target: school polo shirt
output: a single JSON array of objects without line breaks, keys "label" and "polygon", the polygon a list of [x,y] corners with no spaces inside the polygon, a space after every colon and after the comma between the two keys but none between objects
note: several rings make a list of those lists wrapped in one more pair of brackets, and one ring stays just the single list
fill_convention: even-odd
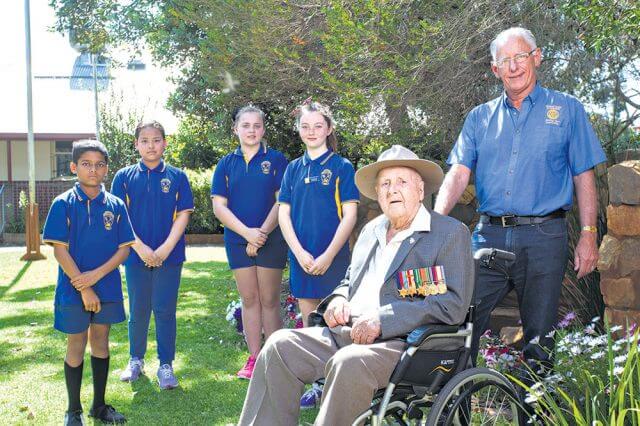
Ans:
[{"label": "school polo shirt", "polygon": [[572,178],[607,160],[606,156],[592,127],[582,104],[574,96],[537,86],[523,102],[520,110],[513,107],[505,94],[472,110],[466,119],[462,130],[448,159],[448,164],[462,164],[475,172],[476,188],[480,212],[495,215],[513,214],[518,215],[544,216],[560,208],[567,210],[571,207],[574,187]]},{"label": "school polo shirt", "polygon": [[[119,170],[113,179],[111,192],[125,202],[135,233],[140,240],[154,250],[164,243],[169,235],[175,219],[178,213],[184,211],[194,211],[193,195],[186,174],[181,170],[167,164],[163,161],[154,169],[149,169],[141,160],[139,163]],[[183,234],[163,264],[175,265],[185,261],[185,239]],[[136,252],[132,251],[125,265],[143,265],[144,263]]]},{"label": "school polo shirt", "polygon": [[[252,228],[260,228],[276,201],[275,194],[279,189],[287,165],[287,161],[283,154],[262,144],[260,150],[247,162],[240,148],[222,158],[217,165],[213,174],[211,194],[227,198],[227,207],[245,226]],[[226,242],[246,244],[246,240],[241,236],[225,226],[224,237]],[[271,235],[282,235],[277,232]]]},{"label": "school polo shirt", "polygon": [[[135,243],[135,238],[124,203],[116,197],[106,192],[103,187],[98,196],[92,200],[82,190],[78,182],[74,187],[56,197],[53,202],[47,217],[43,233],[43,241],[49,245],[62,244],[67,246],[70,254],[80,272],[90,271],[106,263],[121,247]],[[123,300],[120,272],[117,267],[92,286],[101,302],[115,302]],[[81,293],[71,285],[69,276],[59,266],[55,300],[55,305],[82,305]]]},{"label": "school polo shirt", "polygon": [[[289,204],[291,209],[290,214],[295,233],[304,248],[314,257],[321,255],[331,242],[342,217],[342,204],[349,202],[359,202],[359,192],[355,185],[354,180],[355,170],[350,162],[330,150],[312,161],[306,152],[303,156],[291,162],[285,171],[279,195],[279,202]],[[348,242],[340,251],[340,255],[348,255]]]}]

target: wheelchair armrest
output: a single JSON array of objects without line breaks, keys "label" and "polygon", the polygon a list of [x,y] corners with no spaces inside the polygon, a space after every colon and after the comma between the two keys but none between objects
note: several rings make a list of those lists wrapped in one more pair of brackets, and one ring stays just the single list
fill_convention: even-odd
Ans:
[{"label": "wheelchair armrest", "polygon": [[455,333],[459,330],[460,327],[456,325],[434,324],[430,324],[421,326],[415,329],[407,336],[406,341],[409,346],[419,346],[429,337],[436,334]]}]

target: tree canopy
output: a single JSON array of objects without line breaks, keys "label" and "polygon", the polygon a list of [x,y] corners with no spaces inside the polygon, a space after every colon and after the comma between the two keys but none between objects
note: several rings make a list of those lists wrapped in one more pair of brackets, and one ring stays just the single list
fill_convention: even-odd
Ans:
[{"label": "tree canopy", "polygon": [[[464,116],[473,107],[499,94],[501,87],[490,71],[489,41],[500,31],[516,24],[530,28],[536,36],[545,56],[540,76],[544,84],[579,95],[607,110],[619,123],[604,144],[613,142],[632,122],[631,116],[622,116],[610,105],[633,106],[635,100],[623,81],[633,76],[630,64],[637,63],[637,24],[640,7],[632,1],[618,0],[619,14],[611,13],[611,1],[568,0],[560,6],[557,1],[507,0],[204,0],[123,1],[113,0],[50,0],[58,15],[57,30],[73,30],[74,38],[95,51],[123,43],[149,47],[157,60],[178,70],[174,78],[178,85],[169,102],[175,111],[189,117],[190,126],[199,128],[201,133],[229,140],[231,110],[250,101],[268,112],[267,137],[271,144],[293,156],[300,155],[303,147],[293,129],[289,112],[300,102],[310,96],[331,106],[337,119],[341,152],[356,163],[371,161],[383,147],[400,142],[424,156],[443,162],[459,130]],[[589,12],[595,3],[603,10],[597,20]],[[603,48],[614,41],[616,49]]]}]

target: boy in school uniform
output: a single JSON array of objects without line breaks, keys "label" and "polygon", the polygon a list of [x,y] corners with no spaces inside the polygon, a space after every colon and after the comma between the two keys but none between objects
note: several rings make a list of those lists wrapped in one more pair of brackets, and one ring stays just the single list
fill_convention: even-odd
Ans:
[{"label": "boy in school uniform", "polygon": [[93,401],[89,416],[106,423],[125,423],[125,417],[105,402],[105,393],[109,367],[109,354],[108,341],[111,324],[125,321],[119,266],[128,257],[130,245],[136,242],[124,203],[116,197],[106,192],[102,183],[108,169],[108,154],[104,145],[94,140],[74,142],[72,150],[71,172],[77,175],[78,181],[72,188],[55,198],[48,214],[43,233],[43,241],[53,246],[55,259],[60,263],[55,294],[54,328],[67,334],[67,350],[64,365],[65,378],[69,403],[64,421],[65,425],[84,425],[80,395],[84,355],[88,339],[91,349],[91,364],[94,390]]},{"label": "boy in school uniform", "polygon": [[157,348],[159,363],[157,374],[158,383],[161,389],[172,389],[178,387],[178,381],[174,373],[172,363],[175,357],[176,345],[176,311],[182,266],[185,259],[185,230],[194,207],[193,196],[186,174],[180,169],[166,164],[162,158],[167,145],[164,129],[157,121],[139,123],[135,132],[135,146],[141,157],[140,162],[119,170],[114,177],[111,192],[125,202],[137,238],[132,251],[125,265],[125,270],[130,309],[129,326],[130,361],[120,376],[122,381],[134,382],[144,371],[144,357],[146,352],[150,318],[153,311],[155,319]]}]

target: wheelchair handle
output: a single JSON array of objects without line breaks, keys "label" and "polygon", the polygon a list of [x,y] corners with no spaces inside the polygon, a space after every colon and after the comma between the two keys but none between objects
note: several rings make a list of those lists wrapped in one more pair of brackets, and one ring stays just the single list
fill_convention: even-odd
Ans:
[{"label": "wheelchair handle", "polygon": [[513,261],[517,258],[514,253],[493,248],[482,248],[484,249],[477,250],[474,254],[474,260],[482,260],[486,262],[489,262],[497,259],[505,261]]}]

